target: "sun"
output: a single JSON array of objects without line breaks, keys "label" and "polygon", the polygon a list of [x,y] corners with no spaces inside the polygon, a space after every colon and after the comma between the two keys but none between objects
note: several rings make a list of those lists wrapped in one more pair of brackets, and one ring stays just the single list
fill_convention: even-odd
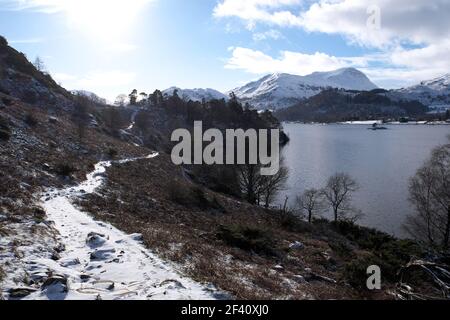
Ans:
[{"label": "sun", "polygon": [[91,36],[105,40],[112,40],[125,37],[130,30],[137,18],[144,8],[152,0],[135,0],[131,1],[127,0],[59,0],[60,9],[67,15],[68,22],[71,27],[79,30]]}]

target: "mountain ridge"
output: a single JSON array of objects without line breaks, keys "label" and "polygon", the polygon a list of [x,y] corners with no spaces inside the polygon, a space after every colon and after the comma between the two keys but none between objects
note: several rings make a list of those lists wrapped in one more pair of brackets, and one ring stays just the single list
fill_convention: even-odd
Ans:
[{"label": "mountain ridge", "polygon": [[163,95],[173,95],[176,90],[179,97],[186,101],[196,101],[200,102],[203,100],[208,101],[215,100],[228,99],[228,96],[217,90],[210,88],[205,88],[183,89],[173,86],[163,91]]},{"label": "mountain ridge", "polygon": [[313,96],[329,88],[363,91],[373,90],[378,88],[364,73],[354,68],[343,68],[327,72],[315,72],[305,76],[301,76],[285,73],[275,73],[267,75],[258,80],[249,83],[241,87],[236,88],[232,90],[241,101],[249,103],[258,109],[280,109],[288,107],[305,99]]},{"label": "mountain ridge", "polygon": [[429,106],[446,104],[450,104],[450,72],[443,75],[429,80],[420,81],[420,83],[409,87],[393,90],[389,93],[391,97],[399,99],[408,100],[417,100],[424,104]]}]

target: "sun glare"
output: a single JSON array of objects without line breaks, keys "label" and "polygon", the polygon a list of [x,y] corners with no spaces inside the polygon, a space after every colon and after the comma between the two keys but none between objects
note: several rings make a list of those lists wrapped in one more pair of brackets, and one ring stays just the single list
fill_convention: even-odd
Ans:
[{"label": "sun glare", "polygon": [[117,39],[126,36],[139,14],[151,0],[135,0],[131,1],[123,0],[60,0],[61,8],[67,15],[69,25],[92,36],[107,40]]}]

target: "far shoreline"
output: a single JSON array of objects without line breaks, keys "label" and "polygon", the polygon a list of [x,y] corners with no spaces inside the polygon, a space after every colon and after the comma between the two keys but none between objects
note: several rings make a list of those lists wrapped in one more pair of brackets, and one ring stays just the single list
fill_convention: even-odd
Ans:
[{"label": "far shoreline", "polygon": [[313,122],[291,121],[282,121],[283,124],[292,124],[315,125],[368,125],[372,125],[376,123],[388,126],[399,125],[404,126],[402,125],[427,126],[443,126],[450,125],[450,122],[444,121],[428,121],[406,122],[401,122],[397,121],[391,122],[384,122],[381,120],[369,120],[365,121],[358,121],[336,122]]}]

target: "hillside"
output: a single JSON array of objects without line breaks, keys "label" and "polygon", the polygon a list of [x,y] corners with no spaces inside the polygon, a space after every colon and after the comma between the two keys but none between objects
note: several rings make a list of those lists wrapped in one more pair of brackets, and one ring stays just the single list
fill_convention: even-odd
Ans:
[{"label": "hillside", "polygon": [[392,90],[388,95],[394,99],[411,100],[415,100],[419,101],[425,105],[430,106],[434,106],[445,105],[450,108],[450,74],[447,74],[431,80],[423,81],[419,84],[409,87],[396,90]]},{"label": "hillside", "polygon": [[[335,224],[321,219],[309,224],[288,210],[272,209],[250,204],[234,179],[234,168],[202,166],[196,168],[175,166],[170,159],[170,134],[174,128],[191,128],[193,121],[202,119],[206,126],[222,128],[237,127],[273,128],[281,125],[271,114],[246,109],[234,99],[205,102],[185,101],[176,96],[166,97],[153,105],[112,107],[72,95],[38,70],[2,39],[0,46],[2,52],[0,82],[0,161],[2,180],[0,187],[0,299],[187,299],[226,298],[251,299],[379,299],[411,298],[411,293],[397,290],[400,279],[397,272],[413,258],[421,258],[425,253],[413,242],[393,238],[385,234],[344,222]],[[385,272],[382,291],[371,292],[365,288],[367,265],[380,264]],[[420,292],[440,297],[441,291],[432,285],[432,280],[423,275],[419,278],[413,277],[406,282]],[[36,93],[36,100],[28,100],[25,89]]]},{"label": "hillside", "polygon": [[317,94],[329,88],[337,88],[351,90],[371,90],[377,88],[362,72],[352,68],[347,68],[329,72],[318,72],[305,76],[301,76],[286,74],[273,74],[265,76],[259,80],[240,87],[233,90],[235,94],[242,102],[251,104],[254,107],[261,110],[266,109],[279,110],[293,105]]},{"label": "hillside", "polygon": [[391,100],[383,90],[376,90],[368,92],[356,92],[341,90],[334,90],[330,89],[321,92],[317,95],[310,98],[293,106],[276,112],[275,116],[281,121],[323,122],[333,122],[380,119],[397,119],[401,117],[413,117],[424,116],[429,109],[417,101],[397,101]]}]

